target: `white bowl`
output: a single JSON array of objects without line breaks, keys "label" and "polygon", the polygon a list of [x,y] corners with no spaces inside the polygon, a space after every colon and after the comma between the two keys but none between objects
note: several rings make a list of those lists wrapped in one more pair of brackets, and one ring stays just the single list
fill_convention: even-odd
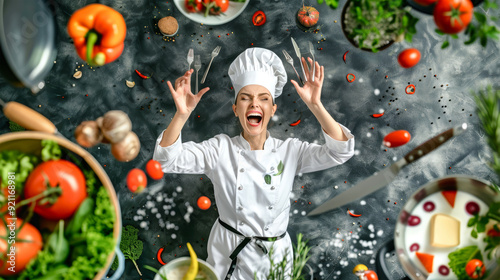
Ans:
[{"label": "white bowl", "polygon": [[[163,275],[167,276],[169,272],[170,272],[184,266],[189,267],[191,261],[190,257],[182,257],[171,261],[166,264],[159,269],[159,272]],[[204,272],[208,278],[205,280],[221,280],[217,276],[213,267],[205,261],[198,259],[199,265],[199,270]],[[164,280],[160,275],[156,274],[153,280]],[[182,280],[183,275],[181,275],[179,279],[172,279],[168,278],[168,280]]]},{"label": "white bowl", "polygon": [[218,15],[209,15],[205,18],[204,13],[198,12],[200,13],[189,13],[185,7],[184,0],[174,0],[174,4],[181,13],[189,19],[196,22],[201,23],[208,25],[220,25],[229,22],[241,14],[248,4],[250,0],[246,0],[244,3],[229,1],[229,6],[227,10],[224,14]]}]

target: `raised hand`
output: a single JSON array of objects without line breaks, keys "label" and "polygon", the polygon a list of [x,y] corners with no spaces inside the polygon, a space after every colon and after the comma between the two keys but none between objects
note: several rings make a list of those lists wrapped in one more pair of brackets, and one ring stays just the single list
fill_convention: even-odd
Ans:
[{"label": "raised hand", "polygon": [[295,80],[291,80],[291,82],[294,86],[301,99],[305,102],[308,107],[311,105],[319,105],[321,102],[321,93],[322,87],[324,80],[324,66],[320,66],[316,60],[316,65],[315,78],[314,82],[312,81],[313,69],[313,62],[311,58],[308,57],[309,65],[302,56],[302,61],[306,73],[307,81],[302,87]]},{"label": "raised hand", "polygon": [[170,81],[166,81],[169,88],[175,103],[177,110],[178,114],[190,114],[195,108],[204,94],[209,90],[209,86],[200,90],[196,95],[191,92],[191,76],[194,70],[190,69],[182,76],[175,80],[175,90]]}]

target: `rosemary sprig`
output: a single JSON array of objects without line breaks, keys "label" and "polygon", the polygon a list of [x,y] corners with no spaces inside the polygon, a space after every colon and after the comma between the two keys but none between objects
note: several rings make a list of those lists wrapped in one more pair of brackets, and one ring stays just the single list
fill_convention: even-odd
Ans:
[{"label": "rosemary sprig", "polygon": [[477,108],[477,113],[487,137],[487,142],[492,151],[493,160],[490,164],[491,168],[498,174],[500,174],[500,90],[494,90],[490,85],[485,90],[481,90],[476,94],[474,95]]},{"label": "rosemary sprig", "polygon": [[[303,280],[305,279],[302,273],[303,268],[310,257],[308,255],[310,248],[307,244],[308,240],[302,240],[303,236],[300,232],[297,236],[297,244],[293,246],[294,250],[294,257],[292,269],[292,275],[290,275],[292,280]],[[285,279],[286,267],[288,263],[287,260],[288,251],[280,262],[275,263],[273,258],[274,252],[274,243],[269,250],[270,268],[269,275],[267,276],[267,280],[281,280]],[[254,274],[254,279],[257,280],[256,274]]]}]

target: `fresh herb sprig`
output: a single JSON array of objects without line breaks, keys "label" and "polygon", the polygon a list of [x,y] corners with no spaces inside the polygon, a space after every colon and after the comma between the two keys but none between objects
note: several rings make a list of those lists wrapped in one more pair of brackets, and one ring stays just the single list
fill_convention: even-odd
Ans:
[{"label": "fresh herb sprig", "polygon": [[[138,239],[138,234],[139,230],[130,224],[125,227],[123,227],[120,245],[120,248],[124,255],[126,259],[130,259],[134,264],[140,276],[143,276],[136,262],[142,254],[143,248],[143,241]],[[116,270],[118,267],[118,261],[116,257],[110,269]]]},{"label": "fresh herb sprig", "polygon": [[326,2],[327,5],[334,9],[336,9],[338,7],[339,1],[337,0],[317,0],[318,5],[319,4],[323,4],[322,3]]},{"label": "fresh herb sprig", "polygon": [[[294,253],[294,258],[290,278],[291,276],[291,280],[303,280],[305,279],[302,273],[303,269],[310,257],[309,255],[310,247],[307,245],[308,241],[303,239],[303,236],[300,232],[297,236],[297,243],[293,245]],[[269,250],[269,259],[271,264],[269,273],[266,280],[283,280],[287,278],[286,272],[287,274],[286,268],[288,263],[287,259],[288,251],[280,262],[275,263],[273,258],[274,252],[274,244]],[[256,275],[254,275],[254,279],[257,279]]]}]

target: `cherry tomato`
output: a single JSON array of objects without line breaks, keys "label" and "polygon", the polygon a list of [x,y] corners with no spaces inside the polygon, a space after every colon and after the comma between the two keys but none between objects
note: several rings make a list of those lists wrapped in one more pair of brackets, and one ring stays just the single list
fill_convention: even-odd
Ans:
[{"label": "cherry tomato", "polygon": [[143,191],[147,185],[147,178],[145,173],[141,169],[135,168],[131,170],[130,170],[126,178],[127,186],[129,190],[135,193],[139,193]]},{"label": "cherry tomato", "polygon": [[206,210],[210,208],[211,204],[211,202],[209,198],[205,196],[200,196],[197,202],[198,207],[203,210]]},{"label": "cherry tomato", "polygon": [[162,170],[161,165],[159,162],[152,159],[148,161],[148,162],[146,165],[146,171],[147,173],[152,179],[157,180],[163,178],[164,174],[164,173]]},{"label": "cherry tomato", "polygon": [[25,184],[24,193],[25,198],[30,198],[40,194],[52,187],[60,187],[62,192],[55,202],[48,202],[42,205],[37,204],[34,211],[41,216],[50,220],[56,220],[65,219],[71,217],[78,208],[81,203],[87,196],[85,178],[81,170],[74,164],[66,160],[52,160],[39,164],[31,173],[27,179]]},{"label": "cherry tomato", "polygon": [[438,28],[443,32],[449,34],[455,34],[465,29],[468,25],[472,19],[473,15],[473,3],[469,0],[439,0],[435,6],[433,14],[435,22]]},{"label": "cherry tomato", "polygon": [[399,54],[398,59],[399,64],[404,68],[410,68],[416,65],[420,61],[421,55],[420,51],[418,49],[414,48],[410,48],[404,50]]},{"label": "cherry tomato", "polygon": [[218,15],[222,13],[226,12],[229,6],[229,0],[203,0],[206,11],[205,10],[205,15],[209,15],[207,14],[209,13],[213,15]]},{"label": "cherry tomato", "polygon": [[390,133],[385,136],[383,142],[384,145],[390,148],[398,147],[403,145],[407,143],[411,140],[411,136],[409,132],[405,130],[398,130]]},{"label": "cherry tomato", "polygon": [[423,6],[428,6],[438,1],[439,0],[415,0],[413,1]]},{"label": "cherry tomato", "polygon": [[[7,276],[16,274],[24,270],[31,259],[35,258],[43,246],[42,237],[38,229],[29,223],[25,223],[19,232],[17,232],[14,239],[9,239],[11,228],[9,228],[10,223],[15,221],[10,220],[11,216],[5,216],[7,224],[7,228],[4,223],[4,222],[0,220],[0,256],[7,256],[6,263],[4,258],[0,258],[0,276]],[[12,246],[14,249],[15,259],[13,263],[9,263],[10,256],[6,254],[12,254]],[[16,219],[15,224],[16,231],[20,227],[23,221],[19,218]],[[8,270],[8,268],[14,266],[15,266],[15,272]],[[11,229],[15,229],[13,225]]]},{"label": "cherry tomato", "polygon": [[252,17],[252,21],[255,26],[259,26],[263,25],[266,21],[266,16],[264,12],[259,10],[254,13]]},{"label": "cherry tomato", "polygon": [[486,269],[482,261],[478,259],[471,259],[467,264],[465,270],[468,276],[473,279],[477,279],[483,276],[485,272]]},{"label": "cherry tomato", "polygon": [[188,12],[192,13],[199,12],[203,11],[204,6],[203,4],[203,0],[185,0],[185,8],[186,8]]},{"label": "cherry tomato", "polygon": [[370,270],[367,270],[364,275],[366,280],[378,280],[378,276],[377,275],[374,271]]},{"label": "cherry tomato", "polygon": [[487,236],[494,237],[500,237],[500,230],[497,230],[493,228],[491,229],[487,232]]}]

